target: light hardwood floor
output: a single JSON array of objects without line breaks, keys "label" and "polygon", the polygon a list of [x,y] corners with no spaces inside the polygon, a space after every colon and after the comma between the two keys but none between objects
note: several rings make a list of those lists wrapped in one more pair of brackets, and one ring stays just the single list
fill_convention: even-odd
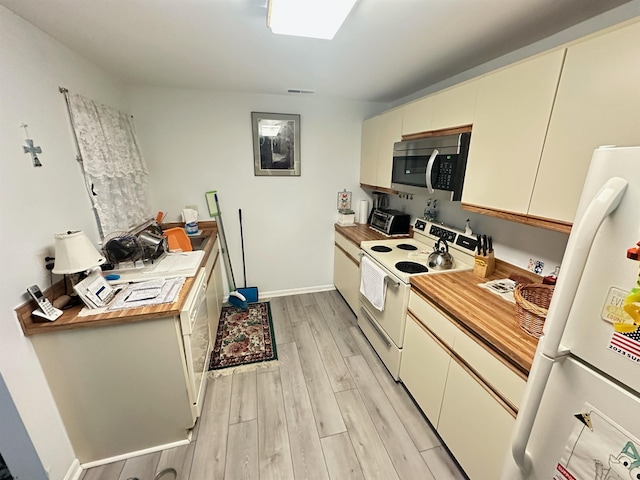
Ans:
[{"label": "light hardwood floor", "polygon": [[202,414],[194,430],[193,441],[187,445],[86,470],[80,480],[153,480],[157,473],[170,466],[177,471],[179,480],[197,480],[372,479],[461,480],[465,478],[402,385],[393,380],[357,326],[355,316],[337,291],[273,298],[271,303],[278,357],[277,361],[238,371],[210,373]]}]

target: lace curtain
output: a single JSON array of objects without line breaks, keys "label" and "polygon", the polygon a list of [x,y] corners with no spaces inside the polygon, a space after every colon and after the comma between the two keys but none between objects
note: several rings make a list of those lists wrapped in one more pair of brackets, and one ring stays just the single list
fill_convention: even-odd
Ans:
[{"label": "lace curtain", "polygon": [[97,104],[93,101],[80,95],[69,93],[67,95],[70,116],[75,133],[82,162],[86,181],[99,224],[102,236],[114,231],[127,230],[151,218],[147,195],[147,184],[148,170],[142,157],[134,131],[133,120],[131,116],[106,106]]}]

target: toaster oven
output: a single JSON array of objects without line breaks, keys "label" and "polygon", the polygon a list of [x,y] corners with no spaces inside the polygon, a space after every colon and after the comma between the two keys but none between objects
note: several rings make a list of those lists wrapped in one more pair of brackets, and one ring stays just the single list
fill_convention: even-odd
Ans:
[{"label": "toaster oven", "polygon": [[410,230],[410,215],[401,211],[390,209],[375,209],[372,213],[370,223],[371,227],[387,235],[407,235]]}]

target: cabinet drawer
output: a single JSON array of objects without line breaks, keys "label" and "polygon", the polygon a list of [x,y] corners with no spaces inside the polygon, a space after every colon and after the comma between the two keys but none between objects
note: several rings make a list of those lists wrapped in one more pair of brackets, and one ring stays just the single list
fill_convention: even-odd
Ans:
[{"label": "cabinet drawer", "polygon": [[406,324],[405,337],[400,369],[400,379],[409,391],[433,426],[437,428],[447,376],[451,357],[425,328],[413,316],[408,316]]},{"label": "cabinet drawer", "polygon": [[470,337],[460,330],[455,338],[454,347],[456,354],[475,370],[480,377],[489,385],[517,408],[518,408],[524,392],[526,381],[506,366],[499,360],[486,350]]},{"label": "cabinet drawer", "polygon": [[454,324],[427,302],[411,290],[409,300],[409,309],[418,320],[430,330],[444,343],[449,346],[453,345],[455,336],[458,329]]},{"label": "cabinet drawer", "polygon": [[334,240],[336,245],[337,245],[345,252],[349,255],[359,264],[359,256],[360,250],[359,246],[357,246],[343,235],[337,232],[335,232]]},{"label": "cabinet drawer", "polygon": [[389,371],[393,378],[397,381],[399,377],[399,373],[401,357],[401,351],[394,343],[391,339],[374,319],[374,317],[364,306],[360,306],[357,316],[358,320],[358,326],[367,338],[378,355]]}]

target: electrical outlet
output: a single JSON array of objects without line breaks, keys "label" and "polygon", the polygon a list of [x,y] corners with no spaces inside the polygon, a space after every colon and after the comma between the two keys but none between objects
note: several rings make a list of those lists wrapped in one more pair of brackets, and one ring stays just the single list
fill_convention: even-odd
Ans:
[{"label": "electrical outlet", "polygon": [[44,267],[45,269],[50,270],[53,268],[54,258],[49,249],[44,249],[36,254],[38,260],[38,264]]},{"label": "electrical outlet", "polygon": [[543,271],[544,267],[544,262],[534,259],[530,258],[528,265],[528,270],[538,275],[541,275]]}]

